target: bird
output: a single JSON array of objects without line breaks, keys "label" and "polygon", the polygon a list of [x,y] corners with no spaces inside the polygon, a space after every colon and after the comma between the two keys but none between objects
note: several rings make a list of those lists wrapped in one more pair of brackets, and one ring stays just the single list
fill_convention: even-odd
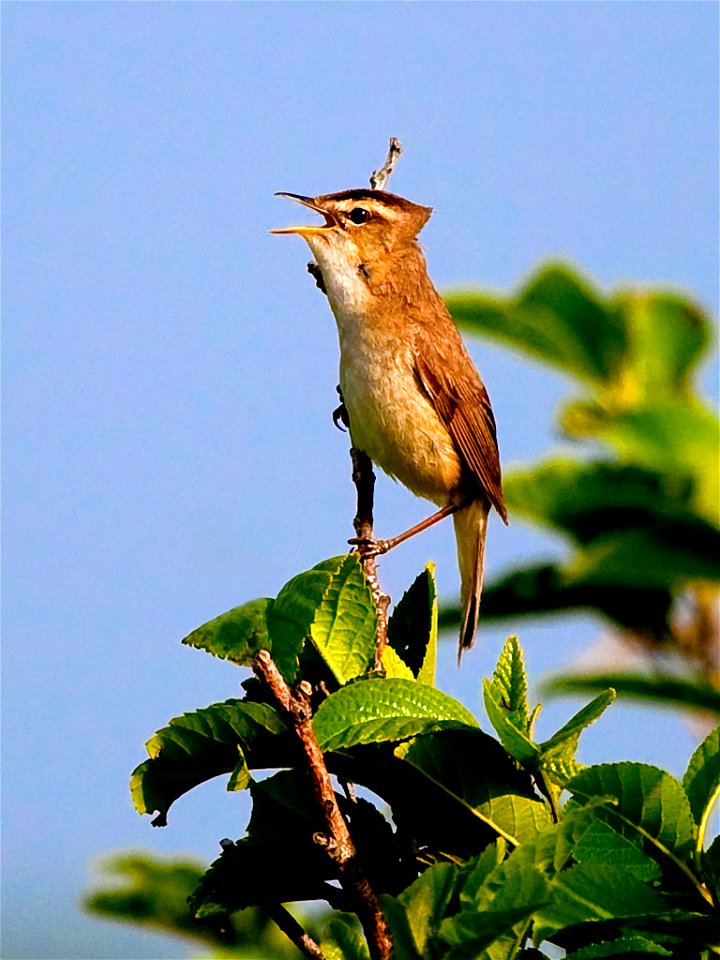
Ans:
[{"label": "bird", "polygon": [[447,516],[453,516],[461,584],[462,618],[457,659],[473,644],[477,628],[489,510],[494,509],[507,524],[495,419],[487,390],[442,299],[430,279],[418,236],[432,214],[432,209],[379,189],[354,189],[311,197],[282,192],[276,195],[297,202],[322,217],[322,224],[277,228],[271,233],[300,235],[309,245],[337,324],[340,352],[340,388],[353,446],[366,454],[373,463],[416,495],[437,505],[438,511],[395,538],[375,542],[374,552],[382,553]]}]

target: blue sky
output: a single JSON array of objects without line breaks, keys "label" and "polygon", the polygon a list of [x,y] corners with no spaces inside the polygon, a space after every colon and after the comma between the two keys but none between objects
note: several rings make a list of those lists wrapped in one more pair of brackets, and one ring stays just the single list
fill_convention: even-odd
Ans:
[{"label": "blue sky", "polygon": [[[671,284],[717,311],[717,5],[709,3],[38,3],[4,4],[4,209],[5,569],[4,663],[4,955],[10,959],[178,957],[179,945],[85,918],[74,908],[94,855],[129,846],[215,857],[220,837],[242,835],[248,813],[244,801],[212,782],[178,802],[164,831],[154,830],[132,810],[126,783],[148,737],[171,716],[236,694],[240,673],[178,643],[194,626],[248,598],[274,594],[291,575],[343,550],[353,511],[346,438],[331,426],[338,353],[333,318],[305,271],[308,253],[299,239],[267,235],[294,215],[274,190],[314,194],[364,185],[393,134],[406,146],[391,188],[436,210],[422,237],[432,274],[440,288],[474,283],[507,291],[549,254],[570,257],[605,287],[631,282]],[[505,465],[526,461],[560,447],[552,431],[552,412],[567,383],[488,344],[471,346],[492,395]],[[619,706],[586,736],[585,762],[631,757],[681,770],[695,741],[679,719]],[[382,561],[383,583],[396,597],[429,557],[436,561],[441,592],[453,597],[457,583],[452,530],[444,524]],[[565,666],[602,632],[601,624],[577,617],[520,629],[532,675]],[[506,630],[487,630],[458,674],[452,644],[445,648],[441,679],[445,689],[478,710],[480,680],[492,667]],[[560,545],[517,524],[490,529],[489,572]],[[428,507],[384,478],[377,485],[376,514],[378,535],[391,535],[423,516]],[[573,705],[566,700],[546,707],[547,725],[567,717]],[[716,391],[717,363],[703,377],[707,392]]]}]

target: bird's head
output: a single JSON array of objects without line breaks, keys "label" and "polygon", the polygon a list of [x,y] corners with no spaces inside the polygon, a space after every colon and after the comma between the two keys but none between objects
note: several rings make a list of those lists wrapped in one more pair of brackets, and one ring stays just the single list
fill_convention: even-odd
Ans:
[{"label": "bird's head", "polygon": [[298,234],[306,240],[324,273],[330,271],[356,269],[360,263],[372,271],[374,265],[393,259],[405,249],[414,245],[416,237],[431,215],[431,208],[418,205],[398,196],[382,191],[363,189],[355,189],[311,198],[289,193],[277,193],[303,205],[323,217],[324,223],[305,226],[294,226],[272,230],[276,234]]}]

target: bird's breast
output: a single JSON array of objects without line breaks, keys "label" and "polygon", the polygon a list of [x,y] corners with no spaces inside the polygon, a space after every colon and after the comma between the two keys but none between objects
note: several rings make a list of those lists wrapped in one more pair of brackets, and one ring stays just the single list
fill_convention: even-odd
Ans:
[{"label": "bird's breast", "polygon": [[415,375],[413,340],[391,334],[371,323],[351,323],[344,325],[339,321],[341,357],[340,364],[340,379],[344,402],[348,412],[353,445],[364,451],[376,465],[415,493],[440,505],[445,505],[461,485],[462,465],[453,441],[430,401],[421,390]]}]

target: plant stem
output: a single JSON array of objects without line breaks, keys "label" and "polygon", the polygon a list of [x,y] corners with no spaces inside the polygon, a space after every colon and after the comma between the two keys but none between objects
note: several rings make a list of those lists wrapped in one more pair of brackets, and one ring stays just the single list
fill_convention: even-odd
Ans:
[{"label": "plant stem", "polygon": [[302,954],[315,960],[324,960],[324,955],[320,947],[313,938],[309,936],[291,913],[281,904],[276,904],[266,908],[268,915]]},{"label": "plant stem", "polygon": [[366,936],[372,960],[389,960],[392,950],[391,936],[376,894],[360,867],[356,850],[347,825],[339,808],[324,756],[315,736],[311,718],[311,685],[302,680],[293,691],[289,688],[268,651],[262,650],[253,659],[253,669],[270,691],[295,734],[304,753],[315,799],[324,820],[326,833],[316,833],[313,840],[325,850],[337,867],[341,884],[346,893],[353,895],[357,906],[357,912]]}]

